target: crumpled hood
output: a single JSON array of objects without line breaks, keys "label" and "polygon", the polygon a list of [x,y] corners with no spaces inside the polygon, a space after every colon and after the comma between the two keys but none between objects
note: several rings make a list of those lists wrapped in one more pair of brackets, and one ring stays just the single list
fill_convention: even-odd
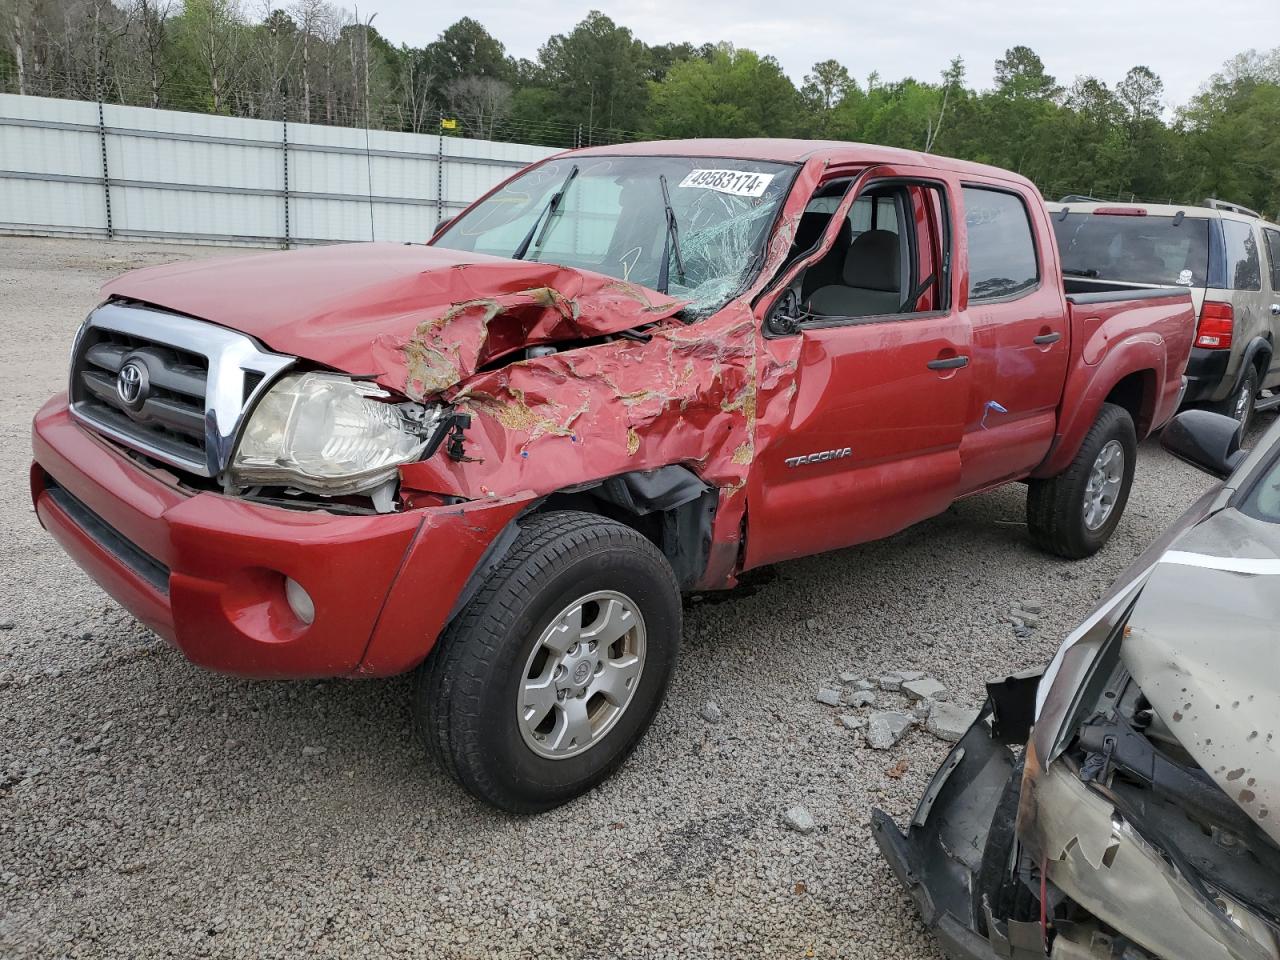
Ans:
[{"label": "crumpled hood", "polygon": [[1123,662],[1159,715],[1187,751],[1218,784],[1271,837],[1280,843],[1280,687],[1275,666],[1280,662],[1280,535],[1274,525],[1230,509],[1221,511],[1179,539],[1154,568],[1132,612],[1121,651]]},{"label": "crumpled hood", "polygon": [[431,247],[363,242],[236,258],[171,264],[134,271],[105,285],[106,295],[141,301],[250,334],[274,351],[301,357],[350,373],[375,377],[380,383],[416,399],[445,390],[465,380],[490,361],[524,347],[614,333],[675,315],[684,304],[640,286],[588,271]]}]

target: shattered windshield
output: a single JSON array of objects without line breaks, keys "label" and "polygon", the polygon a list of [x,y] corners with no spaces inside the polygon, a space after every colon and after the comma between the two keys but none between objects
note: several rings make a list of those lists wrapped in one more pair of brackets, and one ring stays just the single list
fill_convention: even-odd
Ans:
[{"label": "shattered windshield", "polygon": [[689,303],[684,315],[697,318],[716,311],[755,275],[772,222],[796,172],[792,165],[739,159],[664,157],[567,157],[538,166],[521,174],[455,220],[434,244],[448,248],[586,269],[662,291]]}]

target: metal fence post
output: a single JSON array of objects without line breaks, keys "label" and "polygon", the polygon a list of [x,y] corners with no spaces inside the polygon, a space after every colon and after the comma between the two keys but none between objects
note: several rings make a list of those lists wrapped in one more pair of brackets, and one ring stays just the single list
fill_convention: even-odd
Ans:
[{"label": "metal fence post", "polygon": [[283,192],[284,214],[284,247],[287,251],[291,247],[290,226],[290,203],[289,170],[287,104],[282,110],[282,144],[283,166]]},{"label": "metal fence post", "polygon": [[98,128],[102,166],[102,181],[104,193],[107,237],[114,240],[114,231],[111,207],[110,181],[108,164],[107,143],[102,92],[102,79],[98,77],[95,84],[97,97]]},{"label": "metal fence post", "polygon": [[444,117],[442,113],[438,119],[438,131],[437,175],[436,220],[435,225],[437,229],[444,218],[444,160],[445,156],[443,128]]}]

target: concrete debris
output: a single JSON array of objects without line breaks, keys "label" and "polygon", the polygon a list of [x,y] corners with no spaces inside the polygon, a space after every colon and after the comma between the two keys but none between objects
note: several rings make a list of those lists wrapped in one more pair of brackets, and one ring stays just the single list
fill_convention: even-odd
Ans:
[{"label": "concrete debris", "polygon": [[700,709],[699,714],[702,719],[709,723],[718,723],[722,718],[722,712],[718,705],[713,701],[707,701]]},{"label": "concrete debris", "polygon": [[859,683],[860,679],[857,674],[850,672],[843,672],[839,675],[839,679],[842,684],[846,685]]},{"label": "concrete debris", "polygon": [[839,721],[847,730],[854,731],[860,729],[866,725],[866,719],[856,715],[846,714],[840,716]]},{"label": "concrete debris", "polygon": [[821,687],[815,697],[818,702],[828,706],[841,706],[841,691],[827,687]]},{"label": "concrete debris", "polygon": [[872,714],[868,722],[865,735],[868,746],[881,750],[889,749],[897,744],[913,724],[913,718],[898,711],[880,711]]},{"label": "concrete debris", "polygon": [[915,703],[912,708],[912,713],[917,719],[922,720],[928,717],[932,710],[933,705],[932,701],[925,699]]},{"label": "concrete debris", "polygon": [[924,673],[920,671],[907,670],[903,671],[893,671],[881,676],[879,680],[879,686],[882,691],[900,692],[903,681],[917,680],[924,677]]},{"label": "concrete debris", "polygon": [[1024,599],[1018,603],[1018,607],[1028,613],[1038,615],[1043,612],[1043,606],[1039,601],[1027,600]]},{"label": "concrete debris", "polygon": [[930,700],[945,699],[948,694],[947,688],[937,680],[927,676],[916,680],[908,680],[903,682],[901,686],[902,692],[913,700]]},{"label": "concrete debris", "polygon": [[808,810],[804,806],[797,805],[788,809],[783,816],[784,822],[788,828],[802,834],[811,834],[817,826],[814,819]]},{"label": "concrete debris", "polygon": [[924,726],[928,732],[945,741],[956,742],[960,740],[977,718],[979,712],[977,708],[969,708],[943,702],[934,704]]},{"label": "concrete debris", "polygon": [[848,706],[857,707],[862,707],[875,706],[876,702],[874,693],[864,690],[854,689],[852,690],[846,690],[843,695],[843,703]]}]

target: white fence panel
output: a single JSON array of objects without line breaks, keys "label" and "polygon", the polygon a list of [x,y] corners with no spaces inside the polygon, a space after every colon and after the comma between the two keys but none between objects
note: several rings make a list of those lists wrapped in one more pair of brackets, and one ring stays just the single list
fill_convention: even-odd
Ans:
[{"label": "white fence panel", "polygon": [[551,148],[429,135],[298,124],[168,111],[94,103],[0,94],[0,232],[97,236],[279,246],[323,242],[369,240],[424,241],[435,226],[524,165],[556,152]]}]

